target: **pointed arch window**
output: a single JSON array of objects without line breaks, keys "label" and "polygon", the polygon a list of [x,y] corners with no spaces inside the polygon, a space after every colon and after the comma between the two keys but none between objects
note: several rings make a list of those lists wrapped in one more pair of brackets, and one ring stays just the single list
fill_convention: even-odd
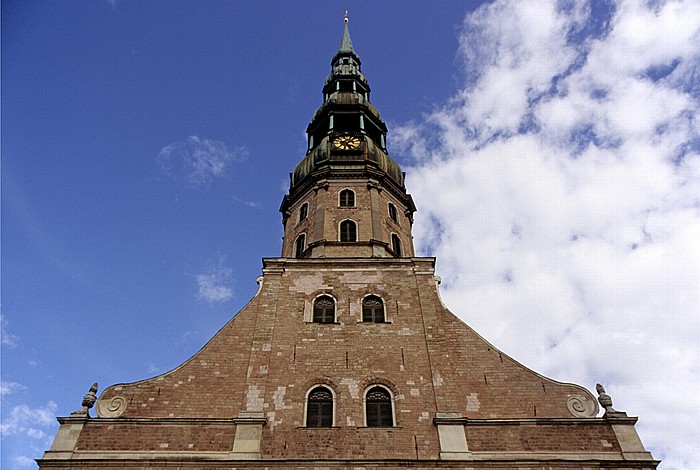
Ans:
[{"label": "pointed arch window", "polygon": [[302,258],[304,252],[306,248],[305,239],[305,234],[301,234],[297,237],[295,245],[295,257],[298,258]]},{"label": "pointed arch window", "polygon": [[335,323],[335,303],[334,299],[327,295],[323,295],[316,298],[314,302],[313,315],[313,323]]},{"label": "pointed arch window", "polygon": [[357,242],[357,225],[354,221],[350,220],[345,220],[340,223],[340,242]]},{"label": "pointed arch window", "polygon": [[400,257],[402,256],[402,248],[400,239],[397,234],[392,234],[391,237],[392,246],[392,250],[394,251],[395,256]]},{"label": "pointed arch window", "polygon": [[388,210],[389,216],[393,221],[398,223],[398,216],[396,207],[393,203],[389,203],[388,206]]},{"label": "pointed arch window", "polygon": [[372,322],[381,323],[385,322],[384,304],[381,298],[375,295],[371,295],[364,298],[362,304],[363,322]]},{"label": "pointed arch window", "polygon": [[308,203],[303,203],[305,204],[302,204],[299,210],[299,222],[303,221],[307,218],[308,214]]},{"label": "pointed arch window", "polygon": [[369,389],[366,394],[365,401],[366,425],[369,427],[391,427],[394,425],[392,404],[392,397],[388,390],[380,386],[376,386]]},{"label": "pointed arch window", "polygon": [[306,414],[306,427],[333,427],[333,395],[329,389],[325,387],[320,386],[311,390],[308,396]]},{"label": "pointed arch window", "polygon": [[355,207],[355,192],[349,189],[345,189],[340,192],[339,197],[339,203],[340,207]]}]

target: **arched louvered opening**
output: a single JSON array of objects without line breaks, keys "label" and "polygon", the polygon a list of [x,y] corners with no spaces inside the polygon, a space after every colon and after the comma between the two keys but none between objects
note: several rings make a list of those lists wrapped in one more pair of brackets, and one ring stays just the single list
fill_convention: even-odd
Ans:
[{"label": "arched louvered opening", "polygon": [[333,427],[333,395],[329,389],[323,386],[319,386],[311,390],[308,396],[306,411],[306,427]]},{"label": "arched louvered opening", "polygon": [[334,299],[324,294],[323,296],[317,297],[314,302],[313,315],[313,322],[318,323],[331,323],[335,322],[335,303]]},{"label": "arched louvered opening", "polygon": [[369,389],[366,394],[365,401],[366,425],[369,427],[391,427],[394,425],[391,394],[384,387],[376,386]]},{"label": "arched louvered opening", "polygon": [[371,295],[364,298],[362,304],[363,322],[374,322],[381,323],[385,322],[384,302],[377,296]]}]

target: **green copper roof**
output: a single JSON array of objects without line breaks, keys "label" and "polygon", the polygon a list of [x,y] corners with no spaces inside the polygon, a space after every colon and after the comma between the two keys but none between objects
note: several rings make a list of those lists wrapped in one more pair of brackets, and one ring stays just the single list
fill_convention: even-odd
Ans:
[{"label": "green copper roof", "polygon": [[344,25],[344,30],[339,49],[337,53],[348,53],[346,52],[354,53],[354,51],[352,43],[349,32],[347,20]]}]

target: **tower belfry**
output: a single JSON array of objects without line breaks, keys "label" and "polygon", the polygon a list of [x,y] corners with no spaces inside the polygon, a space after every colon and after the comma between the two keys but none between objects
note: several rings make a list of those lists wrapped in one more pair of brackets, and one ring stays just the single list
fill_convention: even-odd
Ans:
[{"label": "tower belfry", "polygon": [[[307,127],[308,149],[290,176],[290,188],[281,205],[284,234],[281,257],[264,259],[258,292],[199,352],[176,368],[151,379],[108,386],[97,399],[95,383],[82,401],[82,409],[58,419],[61,425],[51,448],[39,462],[40,468],[296,468],[486,468],[655,469],[658,463],[642,445],[634,426],[637,419],[613,408],[612,399],[599,384],[597,398],[581,386],[557,382],[531,370],[501,352],[450,312],[441,301],[432,257],[416,257],[412,240],[414,204],[404,185],[404,174],[387,151],[387,127],[370,100],[371,90],[351,41],[346,14],[341,42],[322,90],[323,100]],[[598,418],[600,401],[605,413]]]},{"label": "tower belfry", "polygon": [[376,108],[370,102],[370,85],[361,70],[361,61],[352,44],[346,16],[340,47],[331,62],[331,71],[323,88],[323,103],[315,112],[307,128],[308,148],[306,155],[291,174],[289,195],[284,198],[281,208],[285,230],[282,256],[299,258],[360,257],[398,257],[414,255],[411,228],[415,206],[404,185],[404,177],[399,166],[387,153],[386,142],[387,128]]}]

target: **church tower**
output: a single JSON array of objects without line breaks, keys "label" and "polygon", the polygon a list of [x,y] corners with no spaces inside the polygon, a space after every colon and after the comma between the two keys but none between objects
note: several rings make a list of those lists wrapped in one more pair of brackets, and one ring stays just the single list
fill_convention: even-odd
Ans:
[{"label": "church tower", "polygon": [[285,230],[282,256],[289,258],[379,258],[410,257],[414,255],[411,233],[412,215],[416,208],[404,185],[404,176],[398,165],[387,153],[386,142],[387,129],[377,109],[371,104],[369,83],[361,70],[361,62],[353,47],[346,21],[340,47],[331,62],[332,70],[323,88],[323,103],[316,111],[307,129],[308,141],[307,153],[291,175],[289,195],[284,198],[281,208]]},{"label": "church tower", "polygon": [[[285,234],[280,258],[264,258],[258,293],[198,353],[172,371],[142,381],[108,386],[97,399],[97,383],[82,400],[83,408],[59,420],[61,425],[52,446],[38,462],[41,468],[337,468],[568,468],[655,469],[658,463],[642,445],[634,426],[637,419],[613,408],[612,400],[599,385],[597,398],[580,386],[557,382],[536,373],[499,351],[448,310],[439,298],[439,280],[434,273],[434,258],[415,256],[411,232],[415,206],[405,187],[403,172],[387,151],[387,127],[371,101],[370,88],[350,38],[346,19],[339,49],[331,61],[331,72],[323,87],[323,101],[307,126],[308,149],[290,176],[290,187],[280,206]],[[605,411],[599,418],[599,402]]]}]

